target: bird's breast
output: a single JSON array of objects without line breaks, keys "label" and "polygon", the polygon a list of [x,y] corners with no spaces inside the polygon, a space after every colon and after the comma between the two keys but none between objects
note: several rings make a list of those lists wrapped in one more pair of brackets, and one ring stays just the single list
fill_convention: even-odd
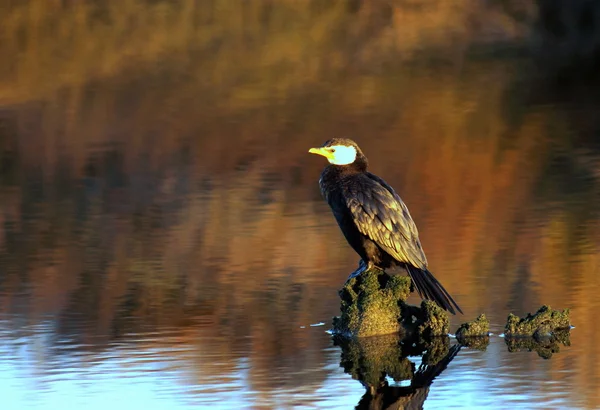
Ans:
[{"label": "bird's breast", "polygon": [[319,184],[322,195],[327,202],[331,203],[332,198],[339,196],[340,190],[340,181],[336,178],[334,178],[330,175],[324,171],[319,180]]}]

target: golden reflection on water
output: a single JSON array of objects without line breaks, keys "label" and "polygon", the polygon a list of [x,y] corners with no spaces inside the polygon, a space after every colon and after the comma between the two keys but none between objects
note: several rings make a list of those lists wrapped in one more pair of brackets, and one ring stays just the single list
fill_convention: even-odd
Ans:
[{"label": "golden reflection on water", "polygon": [[[573,310],[572,344],[543,365],[544,377],[564,386],[548,385],[539,394],[567,391],[575,406],[600,407],[596,313],[600,288],[598,252],[599,155],[590,133],[596,101],[578,105],[548,100],[533,87],[522,90],[527,64],[519,58],[466,58],[460,51],[486,37],[465,31],[455,32],[455,47],[444,57],[450,65],[413,64],[423,50],[439,50],[449,17],[467,19],[478,7],[441,9],[424,29],[422,16],[399,7],[365,6],[352,14],[347,1],[319,10],[293,2],[271,8],[248,1],[240,10],[217,2],[202,10],[191,1],[181,1],[181,8],[160,1],[143,8],[133,0],[95,10],[89,3],[30,1],[11,9],[0,55],[22,54],[0,76],[0,311],[11,328],[33,326],[54,318],[52,334],[93,351],[118,340],[133,341],[132,329],[157,330],[168,324],[178,330],[177,340],[156,338],[150,342],[157,356],[175,357],[174,342],[193,351],[191,384],[201,387],[227,384],[242,360],[248,360],[248,382],[258,400],[269,404],[276,389],[315,390],[331,375],[322,365],[332,359],[327,339],[308,325],[329,320],[339,309],[336,291],[358,260],[346,245],[316,185],[323,163],[305,153],[307,149],[335,135],[355,138],[370,159],[371,169],[399,190],[418,225],[431,268],[471,318],[485,311],[498,334],[509,310],[522,315],[544,304]],[[518,379],[541,369],[537,355],[508,354],[502,346],[495,352]],[[518,23],[506,23],[505,36],[517,42],[524,34]],[[397,31],[410,40],[398,45],[391,37]],[[486,18],[496,22],[497,11],[487,10]],[[19,40],[22,28],[37,27]],[[151,347],[136,343],[138,353]],[[409,16],[402,25],[394,19]],[[45,35],[55,29],[60,36]]]}]

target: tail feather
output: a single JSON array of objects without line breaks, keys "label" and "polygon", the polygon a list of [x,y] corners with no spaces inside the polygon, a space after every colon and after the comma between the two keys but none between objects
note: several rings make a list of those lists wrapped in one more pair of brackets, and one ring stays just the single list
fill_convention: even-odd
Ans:
[{"label": "tail feather", "polygon": [[421,269],[411,266],[407,266],[407,270],[415,287],[421,298],[430,300],[434,302],[444,309],[455,315],[456,313],[455,309],[462,314],[463,312],[454,300],[446,290],[428,269]]}]

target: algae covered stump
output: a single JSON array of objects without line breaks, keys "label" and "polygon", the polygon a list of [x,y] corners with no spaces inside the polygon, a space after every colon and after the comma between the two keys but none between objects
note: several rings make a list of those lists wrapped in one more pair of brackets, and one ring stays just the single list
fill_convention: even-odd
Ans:
[{"label": "algae covered stump", "polygon": [[411,292],[412,285],[409,277],[397,275],[390,276],[382,270],[372,269],[350,278],[339,292],[341,300],[341,316],[333,318],[333,327],[334,333],[350,337],[363,337],[404,332],[408,334],[417,333],[426,336],[438,336],[447,335],[449,331],[449,320],[447,312],[431,301],[423,301],[420,307],[409,305],[405,302]]}]

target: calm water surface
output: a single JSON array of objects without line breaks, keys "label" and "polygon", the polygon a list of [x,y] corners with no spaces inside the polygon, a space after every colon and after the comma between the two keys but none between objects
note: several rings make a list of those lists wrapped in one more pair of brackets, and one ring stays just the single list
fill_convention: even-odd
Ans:
[{"label": "calm water surface", "polygon": [[[600,298],[600,117],[597,85],[558,84],[542,74],[523,53],[496,52],[493,44],[478,44],[479,53],[465,51],[478,33],[462,33],[457,48],[442,56],[431,32],[416,43],[389,41],[395,28],[399,39],[426,20],[444,34],[445,15],[415,13],[400,30],[390,19],[399,9],[355,8],[352,2],[338,2],[344,7],[258,6],[254,3],[232,10],[218,2],[202,11],[191,3],[151,2],[141,11],[128,0],[120,10],[31,0],[7,13],[2,60],[15,62],[0,73],[0,395],[3,409],[50,409],[70,407],[92,409],[287,408],[375,408],[393,404],[402,408],[523,408],[600,408]],[[398,341],[382,338],[343,347],[326,333],[339,309],[338,290],[359,259],[345,242],[316,185],[324,162],[306,151],[335,135],[356,139],[370,160],[371,168],[399,191],[417,223],[431,268],[464,310],[465,316],[452,318],[452,329],[484,312],[491,319],[493,335],[485,350],[463,347],[432,384],[410,393],[410,380],[394,374],[385,359],[413,373],[431,358],[408,346],[394,350]],[[544,304],[570,309],[574,326],[568,343],[510,352],[501,334],[508,312],[524,315]],[[387,385],[376,391],[366,386],[385,372]],[[455,339],[427,349],[446,353]]]}]

